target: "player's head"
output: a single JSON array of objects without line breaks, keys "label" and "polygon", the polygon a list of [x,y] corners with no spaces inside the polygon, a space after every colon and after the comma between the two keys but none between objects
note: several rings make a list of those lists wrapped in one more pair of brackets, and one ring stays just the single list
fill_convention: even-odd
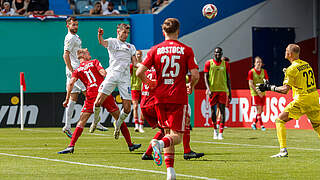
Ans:
[{"label": "player's head", "polygon": [[66,20],[66,27],[68,28],[68,32],[69,30],[72,34],[76,34],[78,29],[78,19],[77,21],[76,17],[68,17]]},{"label": "player's head", "polygon": [[289,44],[286,49],[285,58],[289,60],[294,60],[299,59],[300,49],[300,47],[296,44]]},{"label": "player's head", "polygon": [[178,38],[178,37],[180,30],[180,23],[178,19],[174,18],[168,18],[163,22],[162,26],[162,30],[165,37],[170,36],[172,36]]},{"label": "player's head", "polygon": [[223,51],[221,47],[216,47],[214,50],[214,54],[215,60],[221,60],[223,53]]},{"label": "player's head", "polygon": [[137,50],[136,53],[136,57],[138,61],[138,62],[142,62],[142,51],[141,50]]},{"label": "player's head", "polygon": [[118,24],[117,27],[117,39],[119,39],[121,41],[125,42],[128,37],[128,36],[130,32],[130,26],[129,24],[121,23],[122,24]]},{"label": "player's head", "polygon": [[263,64],[263,59],[262,61],[261,57],[257,56],[254,58],[254,65],[255,69],[260,70]]},{"label": "player's head", "polygon": [[91,58],[90,54],[87,48],[83,48],[85,49],[79,49],[77,52],[78,59],[82,62],[83,61],[89,61]]}]

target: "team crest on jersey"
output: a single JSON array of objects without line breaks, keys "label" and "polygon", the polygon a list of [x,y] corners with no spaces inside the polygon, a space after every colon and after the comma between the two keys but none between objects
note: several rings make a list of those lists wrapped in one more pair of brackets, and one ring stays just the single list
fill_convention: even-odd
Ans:
[{"label": "team crest on jersey", "polygon": [[130,45],[128,44],[127,43],[127,47],[130,48]]}]

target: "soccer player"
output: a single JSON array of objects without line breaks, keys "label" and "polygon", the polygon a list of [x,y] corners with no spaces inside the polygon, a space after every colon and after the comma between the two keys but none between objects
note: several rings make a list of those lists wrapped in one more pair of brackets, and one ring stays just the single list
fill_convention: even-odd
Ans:
[{"label": "soccer player", "polygon": [[[72,136],[71,141],[68,147],[64,150],[57,152],[60,154],[73,153],[75,144],[82,133],[85,125],[87,121],[93,112],[94,108],[94,102],[97,96],[98,92],[98,88],[103,81],[105,76],[106,76],[106,72],[103,68],[98,60],[90,60],[91,58],[90,54],[87,49],[78,49],[78,57],[80,61],[80,66],[72,73],[72,77],[69,82],[67,86],[67,93],[65,101],[63,102],[63,106],[66,107],[70,98],[71,92],[74,85],[79,78],[83,82],[87,89],[86,98],[85,102],[80,115],[80,120],[77,125],[75,131]],[[106,108],[109,113],[115,118],[119,118],[120,112],[118,107],[115,103],[114,99],[112,95],[109,95],[105,100],[102,105],[102,106]],[[121,130],[124,135],[130,151],[132,151],[141,147],[141,144],[132,144],[130,134],[127,127],[124,122],[121,126]],[[94,117],[96,124],[100,118],[99,116]]]},{"label": "soccer player", "polygon": [[[140,119],[139,121],[138,110],[138,106],[141,99],[141,88],[142,84],[141,79],[140,79],[136,76],[136,72],[137,68],[132,65],[134,64],[130,64],[130,69],[131,77],[130,75],[131,83],[131,90],[132,98],[133,110],[133,114],[135,126],[134,131],[137,132],[144,133],[143,127],[144,125],[144,119],[142,114],[140,115]],[[142,61],[142,52],[141,50],[137,50],[136,53],[136,57],[139,63],[143,62]]]},{"label": "soccer player", "polygon": [[[151,92],[149,86],[143,83],[142,86],[142,91],[141,101],[140,105],[142,114],[146,116],[145,118],[149,124],[153,129],[157,127],[159,128],[159,130],[153,138],[153,139],[160,140],[165,136],[163,128],[162,128],[157,125],[158,123],[157,116],[154,106],[155,108],[154,99],[155,99],[152,90]],[[204,156],[204,153],[197,153],[191,150],[190,145],[190,115],[191,114],[187,113],[186,120],[186,129],[183,136],[184,155],[184,159],[189,160],[187,159],[198,158]],[[150,143],[146,151],[142,156],[142,160],[153,160],[152,153],[152,146]],[[156,80],[155,76],[155,70],[152,66],[151,69],[146,71],[146,76],[151,80]],[[187,82],[189,82],[187,77],[186,83]]]},{"label": "soccer player", "polygon": [[262,92],[267,91],[272,91],[285,94],[291,89],[292,89],[293,100],[286,106],[283,112],[281,112],[276,120],[276,125],[277,135],[280,146],[280,152],[277,154],[270,157],[288,157],[288,154],[286,140],[286,132],[285,123],[293,119],[298,120],[302,115],[306,114],[311,123],[313,128],[320,138],[320,114],[319,95],[316,86],[315,75],[311,66],[306,62],[300,59],[299,60],[300,48],[297,44],[289,44],[286,49],[285,58],[290,61],[291,65],[287,69],[285,73],[285,77],[282,86],[277,87],[274,85],[270,85],[268,82],[258,85],[257,89]]},{"label": "soccer player", "polygon": [[[82,44],[80,37],[76,34],[78,30],[78,20],[74,17],[68,17],[66,21],[66,26],[68,30],[68,34],[65,36],[64,45],[64,51],[63,58],[66,65],[66,70],[67,84],[68,84],[71,78],[72,73],[75,69],[79,67],[80,62],[77,57],[77,51],[82,48],[81,47],[81,42]],[[75,83],[70,96],[71,97],[69,102],[66,108],[66,114],[65,125],[62,129],[63,132],[70,138],[72,137],[71,124],[70,120],[74,111],[74,105],[75,105],[78,98],[79,93],[82,91],[85,96],[86,92],[86,89],[82,82],[79,80],[75,82]],[[99,123],[97,126],[98,129],[104,131],[109,130],[103,126]]]},{"label": "soccer player", "polygon": [[[156,85],[154,90],[155,106],[159,125],[164,129],[166,136],[159,140],[151,140],[155,163],[160,166],[162,163],[161,151],[164,150],[164,157],[167,170],[167,179],[174,179],[177,177],[173,167],[174,163],[174,146],[181,143],[182,137],[185,130],[187,103],[188,102],[186,80],[185,76],[190,69],[191,75],[191,82],[189,87],[188,85],[188,92],[191,94],[199,78],[198,66],[195,60],[194,54],[191,48],[178,41],[180,24],[178,20],[174,18],[167,18],[162,25],[162,31],[166,41],[152,47],[149,51],[146,58],[139,67],[136,73],[138,77],[152,89]],[[145,74],[145,71],[151,68],[153,65],[156,70],[156,83],[148,79]]]},{"label": "soccer player", "polygon": [[[206,95],[210,97],[209,101],[211,106],[212,114],[213,127],[214,127],[213,139],[223,140],[223,134],[225,119],[225,108],[227,103],[231,101],[231,86],[229,74],[230,74],[229,63],[222,59],[223,52],[222,48],[218,47],[214,49],[214,55],[215,59],[210,59],[205,63],[204,72],[204,77],[207,90],[206,91]],[[217,105],[220,111],[221,115],[221,120],[219,126],[219,132],[218,134],[217,125],[216,110],[215,106]],[[227,98],[228,95],[228,100]]]},{"label": "soccer player", "polygon": [[269,80],[268,75],[266,70],[262,68],[263,63],[262,59],[258,56],[254,58],[254,68],[253,68],[248,72],[248,76],[247,79],[249,84],[250,92],[252,97],[251,101],[252,100],[251,104],[256,107],[257,113],[256,117],[253,119],[253,123],[251,126],[253,130],[257,130],[257,125],[255,124],[259,121],[261,128],[262,131],[265,131],[266,129],[263,124],[261,115],[263,111],[263,108],[265,104],[266,100],[265,92],[261,92],[256,90],[256,84],[259,84],[264,83],[265,80]]},{"label": "soccer player", "polygon": [[109,38],[104,40],[102,36],[104,32],[102,28],[98,28],[98,37],[99,43],[103,46],[108,49],[109,57],[109,66],[106,70],[107,74],[103,82],[100,86],[99,91],[95,104],[96,109],[101,106],[104,101],[113,91],[117,86],[122,99],[123,109],[120,114],[119,119],[114,120],[114,125],[115,129],[114,134],[115,139],[119,138],[120,129],[122,122],[126,119],[129,114],[131,110],[131,99],[130,70],[130,63],[132,62],[133,66],[137,67],[137,60],[135,56],[136,51],[135,46],[131,44],[126,42],[128,36],[130,31],[130,25],[122,23],[117,26],[117,38]]}]

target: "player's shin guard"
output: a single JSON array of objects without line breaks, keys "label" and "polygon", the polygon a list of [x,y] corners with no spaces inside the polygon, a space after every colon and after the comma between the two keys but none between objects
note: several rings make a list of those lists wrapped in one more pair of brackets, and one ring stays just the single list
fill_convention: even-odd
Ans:
[{"label": "player's shin guard", "polygon": [[189,153],[191,152],[190,143],[190,129],[188,128],[187,127],[184,133],[183,138],[184,153],[187,154],[185,153]]},{"label": "player's shin guard", "polygon": [[69,129],[71,126],[71,121],[70,123],[73,113],[74,109],[74,105],[77,103],[74,101],[70,100],[66,108],[66,112],[65,127],[66,125]]},{"label": "player's shin guard", "polygon": [[75,142],[76,143],[78,139],[81,135],[83,131],[83,127],[77,126],[72,136],[71,141],[69,145],[70,146],[75,146]]},{"label": "player's shin guard", "polygon": [[280,145],[280,149],[285,148],[287,148],[286,139],[286,129],[285,124],[286,122],[277,118],[276,121],[276,127],[278,140]]},{"label": "player's shin guard", "polygon": [[[154,139],[161,140],[164,136],[164,132],[163,134],[162,130],[159,130],[153,138]],[[151,155],[153,150],[152,147],[152,146],[150,143],[145,153],[148,155]]]},{"label": "player's shin guard", "polygon": [[127,127],[126,123],[122,123],[121,127],[120,128],[122,135],[123,135],[128,146],[132,146],[133,145],[131,139],[130,133]]},{"label": "player's shin guard", "polygon": [[320,124],[318,123],[312,123],[312,126],[315,131],[318,135],[319,139],[320,137]]},{"label": "player's shin guard", "polygon": [[173,169],[174,165],[174,153],[164,153],[164,157],[166,166],[167,168],[172,167]]}]

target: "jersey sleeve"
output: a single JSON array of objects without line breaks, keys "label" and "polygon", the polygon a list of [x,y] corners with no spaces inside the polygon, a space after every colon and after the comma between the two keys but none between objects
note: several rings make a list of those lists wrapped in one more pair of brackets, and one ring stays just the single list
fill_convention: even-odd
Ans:
[{"label": "jersey sleeve", "polygon": [[95,59],[94,62],[94,64],[98,71],[102,69],[104,69],[99,61],[100,60]]},{"label": "jersey sleeve", "polygon": [[71,52],[74,45],[75,40],[73,39],[75,38],[68,36],[70,37],[66,37],[64,44],[64,50],[66,50],[70,52]]},{"label": "jersey sleeve", "polygon": [[197,69],[199,68],[193,52],[191,48],[188,49],[190,49],[189,52],[190,56],[189,54],[187,61],[188,67],[189,70],[193,69]]},{"label": "jersey sleeve", "polygon": [[226,61],[225,60],[226,70],[226,71],[229,75],[230,77],[230,64]]},{"label": "jersey sleeve", "polygon": [[114,50],[115,44],[115,42],[113,38],[109,38],[104,40],[108,42],[108,46],[107,49],[112,50]]},{"label": "jersey sleeve", "polygon": [[204,72],[207,72],[205,73],[209,72],[210,68],[210,60],[208,60],[205,64],[204,68]]},{"label": "jersey sleeve", "polygon": [[151,69],[151,67],[153,64],[154,56],[155,48],[151,48],[148,52],[146,57],[144,61],[141,63],[149,69]]},{"label": "jersey sleeve", "polygon": [[253,73],[251,69],[248,73],[247,80],[253,80]]},{"label": "jersey sleeve", "polygon": [[264,73],[266,81],[267,80],[269,80],[269,78],[266,70],[264,68]]},{"label": "jersey sleeve", "polygon": [[135,46],[131,44],[131,49],[130,47],[131,52],[131,56],[134,56],[136,54],[136,50]]},{"label": "jersey sleeve", "polygon": [[284,77],[283,85],[288,85],[292,87],[296,84],[295,81],[296,77],[296,73],[298,73],[292,68],[288,68],[285,74],[285,79]]},{"label": "jersey sleeve", "polygon": [[130,64],[130,73],[132,76],[133,68],[133,64]]}]

